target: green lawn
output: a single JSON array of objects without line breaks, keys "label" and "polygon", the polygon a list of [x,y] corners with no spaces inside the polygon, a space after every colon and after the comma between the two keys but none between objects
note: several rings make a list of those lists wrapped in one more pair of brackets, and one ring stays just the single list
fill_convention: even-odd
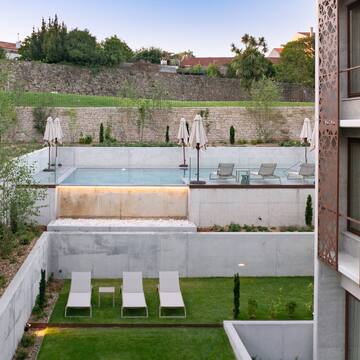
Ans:
[{"label": "green lawn", "polygon": [[[137,106],[138,101],[134,99],[130,99],[118,97],[104,96],[90,96],[71,94],[65,94],[61,93],[57,94],[47,93],[24,92],[16,95],[16,104],[19,106],[27,106],[34,107],[38,106],[51,107],[132,107]],[[231,106],[240,107],[248,106],[252,102],[248,101],[190,101],[164,100],[160,102],[163,107],[200,107],[204,108],[209,107],[227,107]],[[314,103],[310,102],[274,102],[274,106],[278,107],[283,106],[314,106]],[[4,93],[0,92],[0,98]]]},{"label": "green lawn", "polygon": [[212,359],[221,360],[235,359],[224,329],[153,329],[146,329],[58,329],[50,329],[43,342],[37,360],[44,360],[101,360],[112,360],[116,359],[125,360],[170,360],[174,359],[199,360],[208,360]]},{"label": "green lawn", "polygon": [[[233,278],[183,278],[181,282],[182,293],[187,309],[187,319],[159,319],[158,314],[159,299],[156,286],[158,281],[154,279],[144,279],[144,286],[145,295],[149,310],[149,319],[122,319],[120,315],[120,280],[93,280],[93,315],[92,319],[77,317],[64,318],[64,309],[68,296],[70,282],[66,281],[64,287],[61,292],[50,320],[53,323],[70,322],[89,323],[120,323],[124,322],[145,323],[220,323],[224,320],[232,319],[233,299]],[[277,319],[282,320],[286,319],[307,320],[312,319],[311,305],[312,301],[312,277],[260,277],[256,278],[241,278],[241,319],[249,319],[248,312],[248,298],[252,296],[257,302],[256,319],[261,320]],[[100,309],[98,305],[98,285],[105,286],[116,286],[116,305],[113,309],[111,296],[103,296]],[[295,301],[297,305],[296,310],[291,318],[286,311],[286,302]],[[79,314],[78,312],[69,312],[69,316]]]}]

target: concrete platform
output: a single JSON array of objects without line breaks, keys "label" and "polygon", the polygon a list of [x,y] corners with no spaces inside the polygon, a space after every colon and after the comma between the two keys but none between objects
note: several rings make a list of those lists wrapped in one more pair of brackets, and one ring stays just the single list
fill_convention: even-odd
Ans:
[{"label": "concrete platform", "polygon": [[197,228],[195,224],[187,220],[161,219],[130,219],[126,220],[112,219],[58,219],[49,223],[48,228],[47,226],[48,231],[61,232],[133,232],[197,232]]}]

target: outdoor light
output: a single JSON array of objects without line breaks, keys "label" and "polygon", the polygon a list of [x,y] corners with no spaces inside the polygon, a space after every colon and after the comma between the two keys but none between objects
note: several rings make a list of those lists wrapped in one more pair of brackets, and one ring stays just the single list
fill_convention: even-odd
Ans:
[{"label": "outdoor light", "polygon": [[26,332],[31,328],[31,324],[27,322],[25,325],[24,330]]},{"label": "outdoor light", "polygon": [[238,266],[240,267],[244,267],[247,265],[244,263],[239,263]]}]

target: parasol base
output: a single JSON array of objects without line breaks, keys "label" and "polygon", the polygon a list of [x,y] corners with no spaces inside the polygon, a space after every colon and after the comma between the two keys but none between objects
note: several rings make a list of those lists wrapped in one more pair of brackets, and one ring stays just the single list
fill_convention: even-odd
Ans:
[{"label": "parasol base", "polygon": [[42,172],[55,172],[55,169],[50,169],[52,168],[48,169],[50,168],[46,168],[42,170],[44,171]]},{"label": "parasol base", "polygon": [[193,185],[205,185],[206,183],[207,182],[202,180],[196,181],[198,180],[196,180],[190,181],[190,184]]},{"label": "parasol base", "polygon": [[182,168],[188,168],[188,165],[186,164],[180,164],[179,167]]}]

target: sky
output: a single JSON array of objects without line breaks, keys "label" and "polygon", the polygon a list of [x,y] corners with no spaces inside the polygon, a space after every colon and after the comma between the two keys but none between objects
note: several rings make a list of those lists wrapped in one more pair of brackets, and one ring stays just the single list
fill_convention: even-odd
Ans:
[{"label": "sky", "polygon": [[18,32],[21,40],[31,33],[33,26],[40,26],[42,16],[46,18],[55,14],[70,28],[88,29],[99,41],[114,34],[127,42],[132,49],[155,46],[174,53],[191,49],[196,56],[231,56],[230,43],[240,44],[240,37],[245,33],[257,36],[264,36],[270,49],[288,42],[297,31],[309,31],[310,27],[316,25],[315,0],[160,0],[57,0],[19,0],[15,1],[1,0],[0,41],[16,42]]}]

